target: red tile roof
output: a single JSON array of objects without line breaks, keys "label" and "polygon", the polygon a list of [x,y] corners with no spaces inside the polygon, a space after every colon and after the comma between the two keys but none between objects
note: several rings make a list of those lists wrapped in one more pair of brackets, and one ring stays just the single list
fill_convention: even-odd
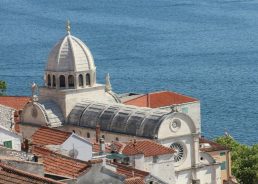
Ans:
[{"label": "red tile roof", "polygon": [[[201,151],[206,152],[220,151],[225,150],[229,150],[228,148],[215,142],[208,140],[204,138],[199,138],[200,148]],[[206,144],[210,145],[208,146],[204,145]]]},{"label": "red tile roof", "polygon": [[26,172],[22,171],[12,167],[6,165],[2,163],[0,163],[0,184],[65,184],[61,182],[60,182],[50,179],[40,176]]},{"label": "red tile roof", "polygon": [[10,107],[17,110],[23,109],[27,102],[28,103],[30,101],[30,97],[24,96],[0,96],[0,104],[6,106]]},{"label": "red tile roof", "polygon": [[[92,151],[98,153],[96,152],[100,152],[100,144],[95,142],[92,144]],[[105,152],[110,153],[111,151],[110,147],[106,145],[105,146]]]},{"label": "red tile roof", "polygon": [[157,92],[151,93],[141,96],[136,97],[136,98],[124,101],[123,103],[129,105],[133,105],[143,107],[157,108],[160,107],[175,105],[192,102],[194,102],[198,101],[197,99],[180,94],[174,92],[166,91],[159,91],[161,92]]},{"label": "red tile roof", "polygon": [[66,141],[70,136],[72,133],[59,130],[51,128],[45,127],[40,127],[32,136],[32,143],[38,145],[60,145]]},{"label": "red tile roof", "polygon": [[129,156],[134,155],[140,154],[144,154],[145,157],[156,156],[160,155],[169,154],[175,153],[175,151],[171,148],[166,147],[155,142],[150,140],[136,140],[126,143],[126,146],[123,148],[122,153]]},{"label": "red tile roof", "polygon": [[117,166],[117,173],[120,174],[125,175],[127,179],[128,178],[131,178],[138,177],[143,179],[150,174],[149,173],[149,172],[144,171],[133,168],[129,166],[126,166],[126,165],[114,162],[112,162],[112,164]]},{"label": "red tile roof", "polygon": [[63,176],[66,177],[73,178],[78,176],[83,172],[91,167],[91,162],[87,162],[75,159],[62,155],[41,147],[34,146],[31,153],[41,156],[43,160],[43,163],[45,170],[46,173],[50,173]]},{"label": "red tile roof", "polygon": [[143,179],[139,177],[133,177],[135,178],[131,178],[125,179],[124,183],[127,184],[145,184],[144,179]]}]

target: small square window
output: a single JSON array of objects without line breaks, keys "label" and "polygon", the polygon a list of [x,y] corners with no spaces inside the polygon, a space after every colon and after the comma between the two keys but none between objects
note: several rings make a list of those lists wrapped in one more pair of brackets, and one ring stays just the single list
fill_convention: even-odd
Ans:
[{"label": "small square window", "polygon": [[157,156],[153,156],[153,163],[157,163],[158,161],[158,157]]},{"label": "small square window", "polygon": [[224,156],[225,154],[225,152],[220,152],[220,156]]},{"label": "small square window", "polygon": [[11,148],[12,150],[12,141],[4,141],[4,146],[8,148]]},{"label": "small square window", "polygon": [[221,170],[226,170],[226,161],[223,161],[221,164]]}]

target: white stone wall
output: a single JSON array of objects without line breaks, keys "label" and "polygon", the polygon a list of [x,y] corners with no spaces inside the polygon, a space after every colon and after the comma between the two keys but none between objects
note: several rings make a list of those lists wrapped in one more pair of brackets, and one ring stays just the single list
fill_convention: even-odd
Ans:
[{"label": "white stone wall", "polygon": [[109,94],[105,92],[105,86],[103,85],[97,84],[95,85],[96,86],[79,89],[73,89],[59,90],[43,87],[45,88],[40,88],[40,94],[39,99],[43,101],[46,100],[52,100],[56,103],[57,103],[60,108],[62,111],[65,119],[66,119],[71,111],[77,103],[79,103],[84,100],[93,100],[103,102],[116,103],[115,99]]},{"label": "white stone wall", "polygon": [[[106,138],[104,138],[106,143],[111,143],[112,141],[116,141],[117,139],[122,142],[127,142],[134,139],[145,139],[141,137],[137,137],[129,135],[122,134],[110,132],[104,131],[100,131],[100,137],[101,139],[103,135]],[[66,126],[57,127],[57,129],[65,131],[71,132],[75,131],[75,133],[83,137],[83,138],[87,138],[87,133],[89,133],[91,139],[95,139],[96,137],[96,130],[94,129],[81,127],[68,125],[64,125]]]},{"label": "white stone wall", "polygon": [[8,129],[9,130],[11,130],[11,128],[14,122],[14,114],[15,110],[6,106],[0,105],[0,125]]},{"label": "white stone wall", "polygon": [[75,158],[78,159],[86,161],[90,160],[92,157],[92,145],[88,142],[84,140],[83,140],[77,136],[73,135],[72,135],[61,145],[61,149],[68,151],[68,152],[74,148],[75,149],[78,151],[78,156]]},{"label": "white stone wall", "polygon": [[200,184],[221,184],[221,177],[220,166],[218,165],[210,165],[208,166],[202,167],[198,169],[197,174],[197,178],[200,179]]},{"label": "white stone wall", "polygon": [[[177,111],[180,112],[184,113],[190,116],[194,122],[197,129],[199,129],[200,132],[201,130],[201,114],[200,103],[198,100],[197,102],[193,102],[181,104],[177,105],[176,108]],[[165,109],[170,110],[171,108],[171,106],[167,106],[165,107],[161,107],[161,109]]]},{"label": "white stone wall", "polygon": [[188,169],[192,167],[193,165],[193,159],[195,154],[193,151],[193,138],[190,136],[183,136],[179,137],[176,137],[172,139],[168,139],[159,141],[159,143],[165,146],[170,147],[171,144],[175,142],[182,144],[184,147],[184,153],[185,151],[184,157],[182,160],[177,163],[177,162],[174,163],[175,169],[175,171],[179,171]]},{"label": "white stone wall", "polygon": [[175,178],[174,161],[174,159],[173,154],[169,154],[165,155],[159,155],[155,163],[153,161],[153,157],[151,157],[152,159],[152,163],[149,163],[149,171],[151,174],[152,175],[157,177],[170,184],[174,184],[176,183]]},{"label": "white stone wall", "polygon": [[12,141],[12,149],[19,151],[21,151],[21,137],[12,132],[9,131],[2,128],[0,128],[0,145],[2,145],[3,146],[5,141]]}]

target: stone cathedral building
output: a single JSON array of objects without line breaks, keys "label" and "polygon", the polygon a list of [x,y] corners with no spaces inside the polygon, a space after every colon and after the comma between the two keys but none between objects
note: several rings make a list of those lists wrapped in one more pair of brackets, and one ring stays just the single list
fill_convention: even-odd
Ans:
[{"label": "stone cathedral building", "polygon": [[67,34],[54,46],[49,55],[45,70],[44,79],[44,86],[38,88],[35,84],[32,86],[33,100],[26,105],[22,113],[20,128],[22,133],[28,137],[32,135],[40,126],[46,126],[72,132],[73,131],[82,136],[88,138],[94,137],[96,126],[100,126],[102,136],[106,142],[117,141],[128,141],[134,139],[150,139],[168,147],[173,147],[176,151],[174,155],[174,170],[171,171],[171,181],[166,181],[169,183],[188,184],[186,183],[217,184],[221,184],[220,167],[209,154],[200,151],[199,141],[200,135],[200,102],[194,99],[179,103],[175,106],[168,106],[155,108],[130,105],[131,95],[123,96],[119,95],[112,91],[109,75],[106,76],[106,84],[101,84],[97,83],[96,78],[97,72],[93,57],[88,47],[79,39],[71,35],[70,30],[70,25],[67,25]]}]

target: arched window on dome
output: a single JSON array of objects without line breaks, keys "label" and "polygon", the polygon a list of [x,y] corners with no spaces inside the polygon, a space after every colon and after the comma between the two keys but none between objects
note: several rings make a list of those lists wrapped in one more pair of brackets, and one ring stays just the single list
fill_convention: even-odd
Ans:
[{"label": "arched window on dome", "polygon": [[54,74],[52,77],[53,83],[52,81],[53,87],[56,87],[56,79]]},{"label": "arched window on dome", "polygon": [[49,86],[51,86],[51,78],[50,74],[48,74],[47,79],[48,83],[46,84]]},{"label": "arched window on dome", "polygon": [[82,87],[83,85],[83,75],[81,73],[78,77],[79,82],[79,86]]},{"label": "arched window on dome", "polygon": [[60,75],[59,79],[60,83],[60,87],[65,87],[65,76],[64,75]]},{"label": "arched window on dome", "polygon": [[89,86],[90,84],[90,74],[86,74],[86,86]]},{"label": "arched window on dome", "polygon": [[74,76],[73,75],[69,75],[68,78],[68,86],[70,87],[74,87]]}]

